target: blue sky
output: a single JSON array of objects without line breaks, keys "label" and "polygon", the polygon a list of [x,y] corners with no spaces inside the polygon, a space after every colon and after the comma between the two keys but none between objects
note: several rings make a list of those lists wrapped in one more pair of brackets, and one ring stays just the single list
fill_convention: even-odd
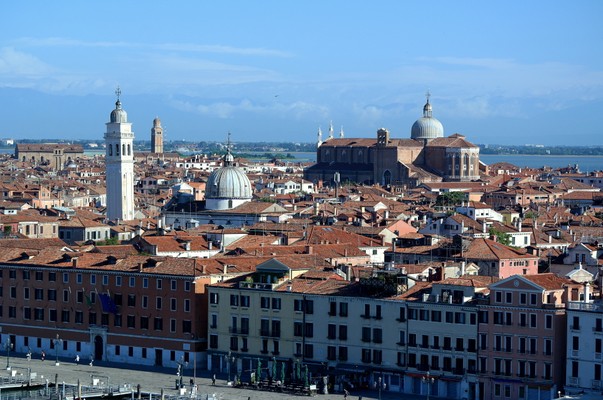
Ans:
[{"label": "blue sky", "polygon": [[2,4],[3,22],[0,26],[0,100],[2,104],[0,137],[101,139],[115,101],[114,88],[121,86],[123,104],[138,139],[149,139],[153,118],[160,116],[169,140],[225,140],[228,130],[235,141],[277,141],[314,142],[320,126],[325,135],[331,120],[337,134],[342,126],[347,137],[374,137],[378,128],[387,127],[394,138],[409,138],[412,124],[421,115],[426,91],[430,90],[434,116],[444,124],[445,134],[462,133],[473,143],[603,145],[603,44],[603,1],[386,1],[152,1],[11,1]]}]

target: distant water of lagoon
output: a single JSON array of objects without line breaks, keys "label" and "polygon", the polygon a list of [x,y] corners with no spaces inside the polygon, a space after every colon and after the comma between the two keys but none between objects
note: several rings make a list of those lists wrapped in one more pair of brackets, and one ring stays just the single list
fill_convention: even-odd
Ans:
[{"label": "distant water of lagoon", "polygon": [[[580,171],[585,172],[599,171],[603,170],[603,156],[562,156],[548,155],[544,156],[540,155],[521,155],[481,154],[479,159],[488,165],[499,162],[507,162],[519,167],[540,168],[544,166],[555,168],[560,168],[578,164]],[[283,159],[286,162],[316,162],[316,152],[287,152],[296,158]],[[100,155],[104,154],[104,149],[86,149],[84,153],[88,156]],[[14,153],[14,148],[0,148],[0,153]],[[252,159],[252,161],[264,161],[258,157],[258,160]]]},{"label": "distant water of lagoon", "polygon": [[544,166],[555,168],[560,168],[577,164],[581,172],[590,172],[603,170],[603,156],[559,156],[549,155],[545,156],[539,155],[492,155],[480,154],[480,160],[488,165],[500,162],[507,162],[519,167],[540,168]]}]

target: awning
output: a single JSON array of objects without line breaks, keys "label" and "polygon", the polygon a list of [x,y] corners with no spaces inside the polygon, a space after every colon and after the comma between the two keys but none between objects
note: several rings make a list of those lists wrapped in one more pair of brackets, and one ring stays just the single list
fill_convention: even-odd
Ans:
[{"label": "awning", "polygon": [[368,373],[369,369],[362,365],[352,364],[348,364],[340,363],[336,365],[335,370],[338,371],[352,372],[359,373]]}]

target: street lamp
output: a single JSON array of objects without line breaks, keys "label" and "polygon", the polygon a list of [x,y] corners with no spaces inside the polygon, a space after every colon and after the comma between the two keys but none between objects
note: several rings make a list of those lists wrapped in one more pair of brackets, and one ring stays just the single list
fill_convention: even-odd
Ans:
[{"label": "street lamp", "polygon": [[432,377],[430,375],[429,370],[426,374],[426,376],[422,377],[422,382],[427,384],[427,394],[426,399],[429,400],[430,396],[431,389],[431,385],[434,383],[435,379]]},{"label": "street lamp", "polygon": [[61,365],[59,363],[58,352],[59,354],[59,344],[62,344],[63,340],[61,338],[60,340],[59,334],[56,334],[56,338],[53,341],[55,349],[56,360],[55,365],[57,366]]},{"label": "street lamp", "polygon": [[193,362],[193,386],[196,382],[196,353],[195,340],[196,338],[194,334],[192,332],[191,335],[192,342]]},{"label": "street lamp", "polygon": [[13,343],[9,341],[7,341],[4,345],[5,348],[7,352],[7,361],[6,370],[9,371],[11,370],[10,361],[10,352],[12,348],[13,350]]},{"label": "street lamp", "polygon": [[231,382],[231,365],[232,361],[230,361],[234,358],[232,355],[231,351],[228,351],[228,354],[225,356],[227,365],[228,381],[229,382]]}]

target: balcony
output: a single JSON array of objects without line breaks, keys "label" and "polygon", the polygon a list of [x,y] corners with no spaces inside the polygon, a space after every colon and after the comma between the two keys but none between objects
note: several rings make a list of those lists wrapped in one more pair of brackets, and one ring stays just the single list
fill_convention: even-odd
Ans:
[{"label": "balcony", "polygon": [[269,337],[270,335],[270,334],[269,330],[265,329],[260,329],[259,334],[261,336]]},{"label": "balcony", "polygon": [[572,357],[578,357],[579,355],[579,350],[573,350],[571,351]]},{"label": "balcony", "polygon": [[579,386],[580,382],[580,378],[578,377],[569,377],[569,384],[573,386]]},{"label": "balcony", "polygon": [[237,327],[229,327],[229,333],[233,334],[237,334],[241,332],[240,331]]},{"label": "balcony", "polygon": [[382,318],[382,316],[380,315],[376,315],[371,317],[377,320],[381,320]]},{"label": "balcony", "polygon": [[453,374],[456,375],[464,375],[465,373],[465,369],[463,368],[454,368],[452,371]]},{"label": "balcony", "polygon": [[243,348],[242,347],[240,351],[243,352],[247,352],[250,350],[246,347]]},{"label": "balcony", "polygon": [[249,282],[241,281],[243,282],[239,282],[239,288],[242,289],[250,289],[263,290],[270,291],[274,289],[280,283],[263,283]]},{"label": "balcony", "polygon": [[600,327],[595,326],[594,328],[593,326],[593,332],[596,333],[603,333],[603,327],[599,326]]},{"label": "balcony", "polygon": [[592,380],[591,383],[591,388],[596,390],[600,390],[602,388],[602,384],[600,380]]},{"label": "balcony", "polygon": [[364,319],[369,319],[371,318],[370,314],[361,314],[360,317]]},{"label": "balcony", "polygon": [[594,353],[594,356],[595,360],[601,360],[602,358],[602,353]]}]

